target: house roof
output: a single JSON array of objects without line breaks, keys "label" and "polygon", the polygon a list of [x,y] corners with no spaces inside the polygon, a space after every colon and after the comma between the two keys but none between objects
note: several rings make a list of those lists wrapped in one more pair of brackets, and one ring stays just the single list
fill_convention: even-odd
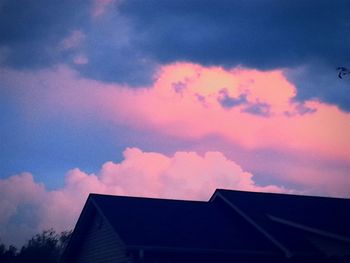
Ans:
[{"label": "house roof", "polygon": [[342,236],[350,237],[350,199],[325,197],[307,196],[284,194],[271,193],[251,192],[228,190],[221,190],[216,190],[229,200],[251,215],[259,219],[263,217],[270,217],[270,219],[276,218],[276,222],[281,219],[322,230]]},{"label": "house roof", "polygon": [[232,216],[233,211],[222,204],[196,201],[187,201],[160,199],[126,197],[92,194],[91,198],[103,213],[105,217],[119,235],[126,245],[130,247],[186,249],[193,250],[214,250],[245,252],[249,251],[255,253],[279,253],[278,249],[256,230],[249,225],[242,217]]},{"label": "house roof", "polygon": [[217,195],[225,199],[255,223],[262,228],[292,252],[297,253],[309,253],[317,252],[317,248],[312,244],[306,234],[313,234],[329,238],[350,244],[350,199],[308,196],[254,192],[250,192],[227,190],[217,190],[212,199]]},{"label": "house roof", "polygon": [[248,192],[218,189],[208,202],[161,199],[90,194],[73,233],[72,239],[65,252],[66,256],[77,248],[85,230],[89,225],[91,215],[96,212],[102,215],[122,241],[127,249],[139,249],[153,251],[183,251],[238,254],[284,256],[289,257],[301,255],[332,256],[350,256],[350,199],[303,196],[280,194]]}]

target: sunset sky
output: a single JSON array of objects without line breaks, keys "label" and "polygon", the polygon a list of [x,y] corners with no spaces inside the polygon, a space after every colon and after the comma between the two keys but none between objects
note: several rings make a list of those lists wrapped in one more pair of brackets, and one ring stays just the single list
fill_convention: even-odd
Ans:
[{"label": "sunset sky", "polygon": [[337,66],[350,67],[350,0],[329,1],[231,0],[116,0],[34,1],[0,0],[0,243],[20,245],[34,234],[51,227],[59,231],[73,228],[89,192],[125,195],[202,200],[207,200],[216,188],[289,193],[350,198],[350,75],[338,78]]}]

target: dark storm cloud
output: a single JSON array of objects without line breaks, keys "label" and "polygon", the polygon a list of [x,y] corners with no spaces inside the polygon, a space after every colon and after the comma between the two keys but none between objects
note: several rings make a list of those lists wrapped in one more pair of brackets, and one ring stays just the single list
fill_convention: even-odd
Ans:
[{"label": "dark storm cloud", "polygon": [[82,65],[74,65],[75,68],[79,70],[81,74],[89,78],[100,80],[106,82],[117,82],[121,84],[126,84],[130,86],[139,86],[151,84],[153,80],[152,76],[156,67],[155,63],[139,56],[135,50],[127,48],[125,49],[116,49],[113,48],[109,49],[104,49],[104,51],[100,53],[93,52],[89,53],[89,63]]},{"label": "dark storm cloud", "polygon": [[134,40],[139,50],[151,55],[154,59],[163,63],[168,63],[178,60],[190,61],[207,65],[221,65],[227,67],[239,65],[265,70],[277,68],[292,68],[297,69],[301,67],[306,71],[290,73],[289,78],[298,86],[298,99],[302,101],[306,99],[316,98],[326,102],[337,104],[343,109],[350,111],[350,104],[348,99],[350,96],[349,81],[340,82],[336,77],[336,66],[350,66],[350,2],[345,0],[331,1],[306,1],[302,0],[290,1],[269,0],[243,1],[214,1],[208,0],[160,1],[152,0],[146,1],[131,0],[123,2],[119,9],[122,14],[130,18],[133,26],[137,33]]},{"label": "dark storm cloud", "polygon": [[[80,0],[74,1],[38,1],[0,0],[0,47],[7,53],[0,55],[1,60],[6,66],[31,69],[59,63],[69,64],[78,70],[86,77],[106,81],[124,83],[130,85],[143,85],[151,83],[156,65],[178,61],[189,61],[206,65],[220,65],[226,67],[240,65],[264,70],[278,68],[298,69],[302,66],[305,71],[294,71],[287,76],[298,86],[298,100],[314,98],[337,104],[344,109],[350,110],[350,102],[344,98],[350,98],[349,80],[340,81],[336,78],[336,66],[350,66],[350,0],[329,1],[321,0],[304,1],[256,0],[242,1],[222,0],[218,1],[210,0],[124,0],[110,5],[101,17],[92,17],[93,2]],[[80,46],[75,49],[57,51],[57,45],[74,30],[80,30],[86,36]],[[75,63],[75,57],[84,57],[85,63]]]},{"label": "dark storm cloud", "polygon": [[44,67],[54,62],[58,61],[59,57],[54,51],[54,47],[56,47],[57,43],[74,28],[79,27],[82,21],[86,20],[87,14],[86,10],[87,8],[83,0],[71,1],[60,0],[54,1],[37,0],[33,1],[7,0],[0,2],[0,46],[8,47],[11,51],[6,55],[5,64],[17,68],[23,68]]},{"label": "dark storm cloud", "polygon": [[140,85],[151,84],[153,73],[156,67],[156,62],[149,58],[149,55],[136,47],[134,42],[134,30],[129,24],[126,17],[122,16],[114,9],[105,17],[91,23],[89,27],[85,30],[86,38],[79,50],[87,55],[89,63],[75,66],[81,73],[87,77],[109,82],[117,82],[130,85]]},{"label": "dark storm cloud", "polygon": [[[207,64],[218,64],[230,66],[239,64],[264,69],[295,66],[316,59],[338,65],[349,63],[350,57],[350,2],[345,0],[332,1],[285,1],[271,0],[239,1],[185,0],[187,1],[131,0],[122,1],[118,7],[109,8],[113,15],[103,23],[96,25],[91,24],[91,1],[25,1],[7,0],[0,3],[0,44],[13,47],[16,51],[11,53],[9,62],[16,65],[23,66],[28,63],[43,63],[53,59],[53,54],[44,54],[49,46],[57,43],[73,29],[81,28],[89,30],[95,26],[105,33],[103,42],[114,36],[113,26],[119,23],[121,17],[127,18],[133,30],[127,50],[120,50],[113,45],[103,46],[104,50],[99,50],[101,59],[105,59],[103,52],[131,54],[131,49],[143,54],[129,58],[141,66],[138,57],[151,56],[161,62],[172,62],[178,60],[187,60]],[[101,40],[98,36],[92,35],[90,39],[94,42]]]},{"label": "dark storm cloud", "polygon": [[[304,67],[288,70],[286,75],[288,79],[298,87],[297,100],[301,101],[312,98],[327,102],[338,105],[342,109],[350,112],[350,78],[341,79],[337,77],[336,65],[329,65],[322,63],[317,63],[310,63]],[[350,60],[348,60],[348,64],[350,64]]]},{"label": "dark storm cloud", "polygon": [[[0,47],[7,51],[2,57],[2,63],[10,67],[18,69],[27,69],[44,68],[59,63],[66,63],[77,69],[86,77],[100,80],[138,85],[151,82],[155,63],[149,60],[146,53],[142,53],[128,40],[132,31],[128,26],[124,17],[118,14],[116,6],[111,4],[106,13],[105,17],[93,17],[93,1],[76,0],[78,1],[40,0],[36,1],[0,0]],[[84,40],[76,47],[62,48],[62,41],[77,30],[84,34]],[[74,58],[83,55],[87,63],[74,63]]]},{"label": "dark storm cloud", "polygon": [[349,46],[350,42],[350,1],[281,1],[277,0],[235,1],[205,1],[201,0],[187,1],[162,1],[152,0],[146,1],[132,0],[123,2],[119,8],[122,13],[132,18],[135,26],[142,37],[139,43],[142,48],[150,52],[162,62],[169,62],[180,59],[192,60],[204,64],[219,64],[231,66],[239,64],[264,69],[279,67],[289,67],[304,63],[313,58],[321,59],[325,61],[341,63],[349,60],[350,56]]}]

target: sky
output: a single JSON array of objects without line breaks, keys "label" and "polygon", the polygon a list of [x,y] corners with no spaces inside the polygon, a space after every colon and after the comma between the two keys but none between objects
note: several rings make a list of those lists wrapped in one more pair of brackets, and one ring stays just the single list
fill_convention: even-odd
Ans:
[{"label": "sky", "polygon": [[327,1],[299,0],[290,1],[268,0],[231,1],[193,0],[78,0],[72,1],[40,0],[34,1],[0,0],[0,242],[20,246],[34,234],[51,227],[58,231],[72,229],[90,192],[123,195],[200,200],[208,200],[216,188],[350,198],[350,74],[338,79],[337,66],[350,67],[350,2],[346,0]]}]

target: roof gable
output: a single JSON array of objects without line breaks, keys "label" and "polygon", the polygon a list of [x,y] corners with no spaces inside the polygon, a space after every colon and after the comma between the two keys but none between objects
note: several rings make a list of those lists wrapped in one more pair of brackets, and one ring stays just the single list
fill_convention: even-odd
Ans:
[{"label": "roof gable", "polygon": [[90,250],[96,250],[91,242],[100,242],[98,239],[104,238],[101,236],[99,236],[101,231],[107,233],[108,239],[109,244],[109,248],[111,248],[117,244],[120,247],[125,247],[125,245],[109,223],[106,219],[103,212],[98,208],[92,199],[90,194],[77,221],[77,222],[71,237],[60,259],[60,262],[71,262],[79,257],[83,256],[88,256],[86,252],[87,251],[94,253]]}]

